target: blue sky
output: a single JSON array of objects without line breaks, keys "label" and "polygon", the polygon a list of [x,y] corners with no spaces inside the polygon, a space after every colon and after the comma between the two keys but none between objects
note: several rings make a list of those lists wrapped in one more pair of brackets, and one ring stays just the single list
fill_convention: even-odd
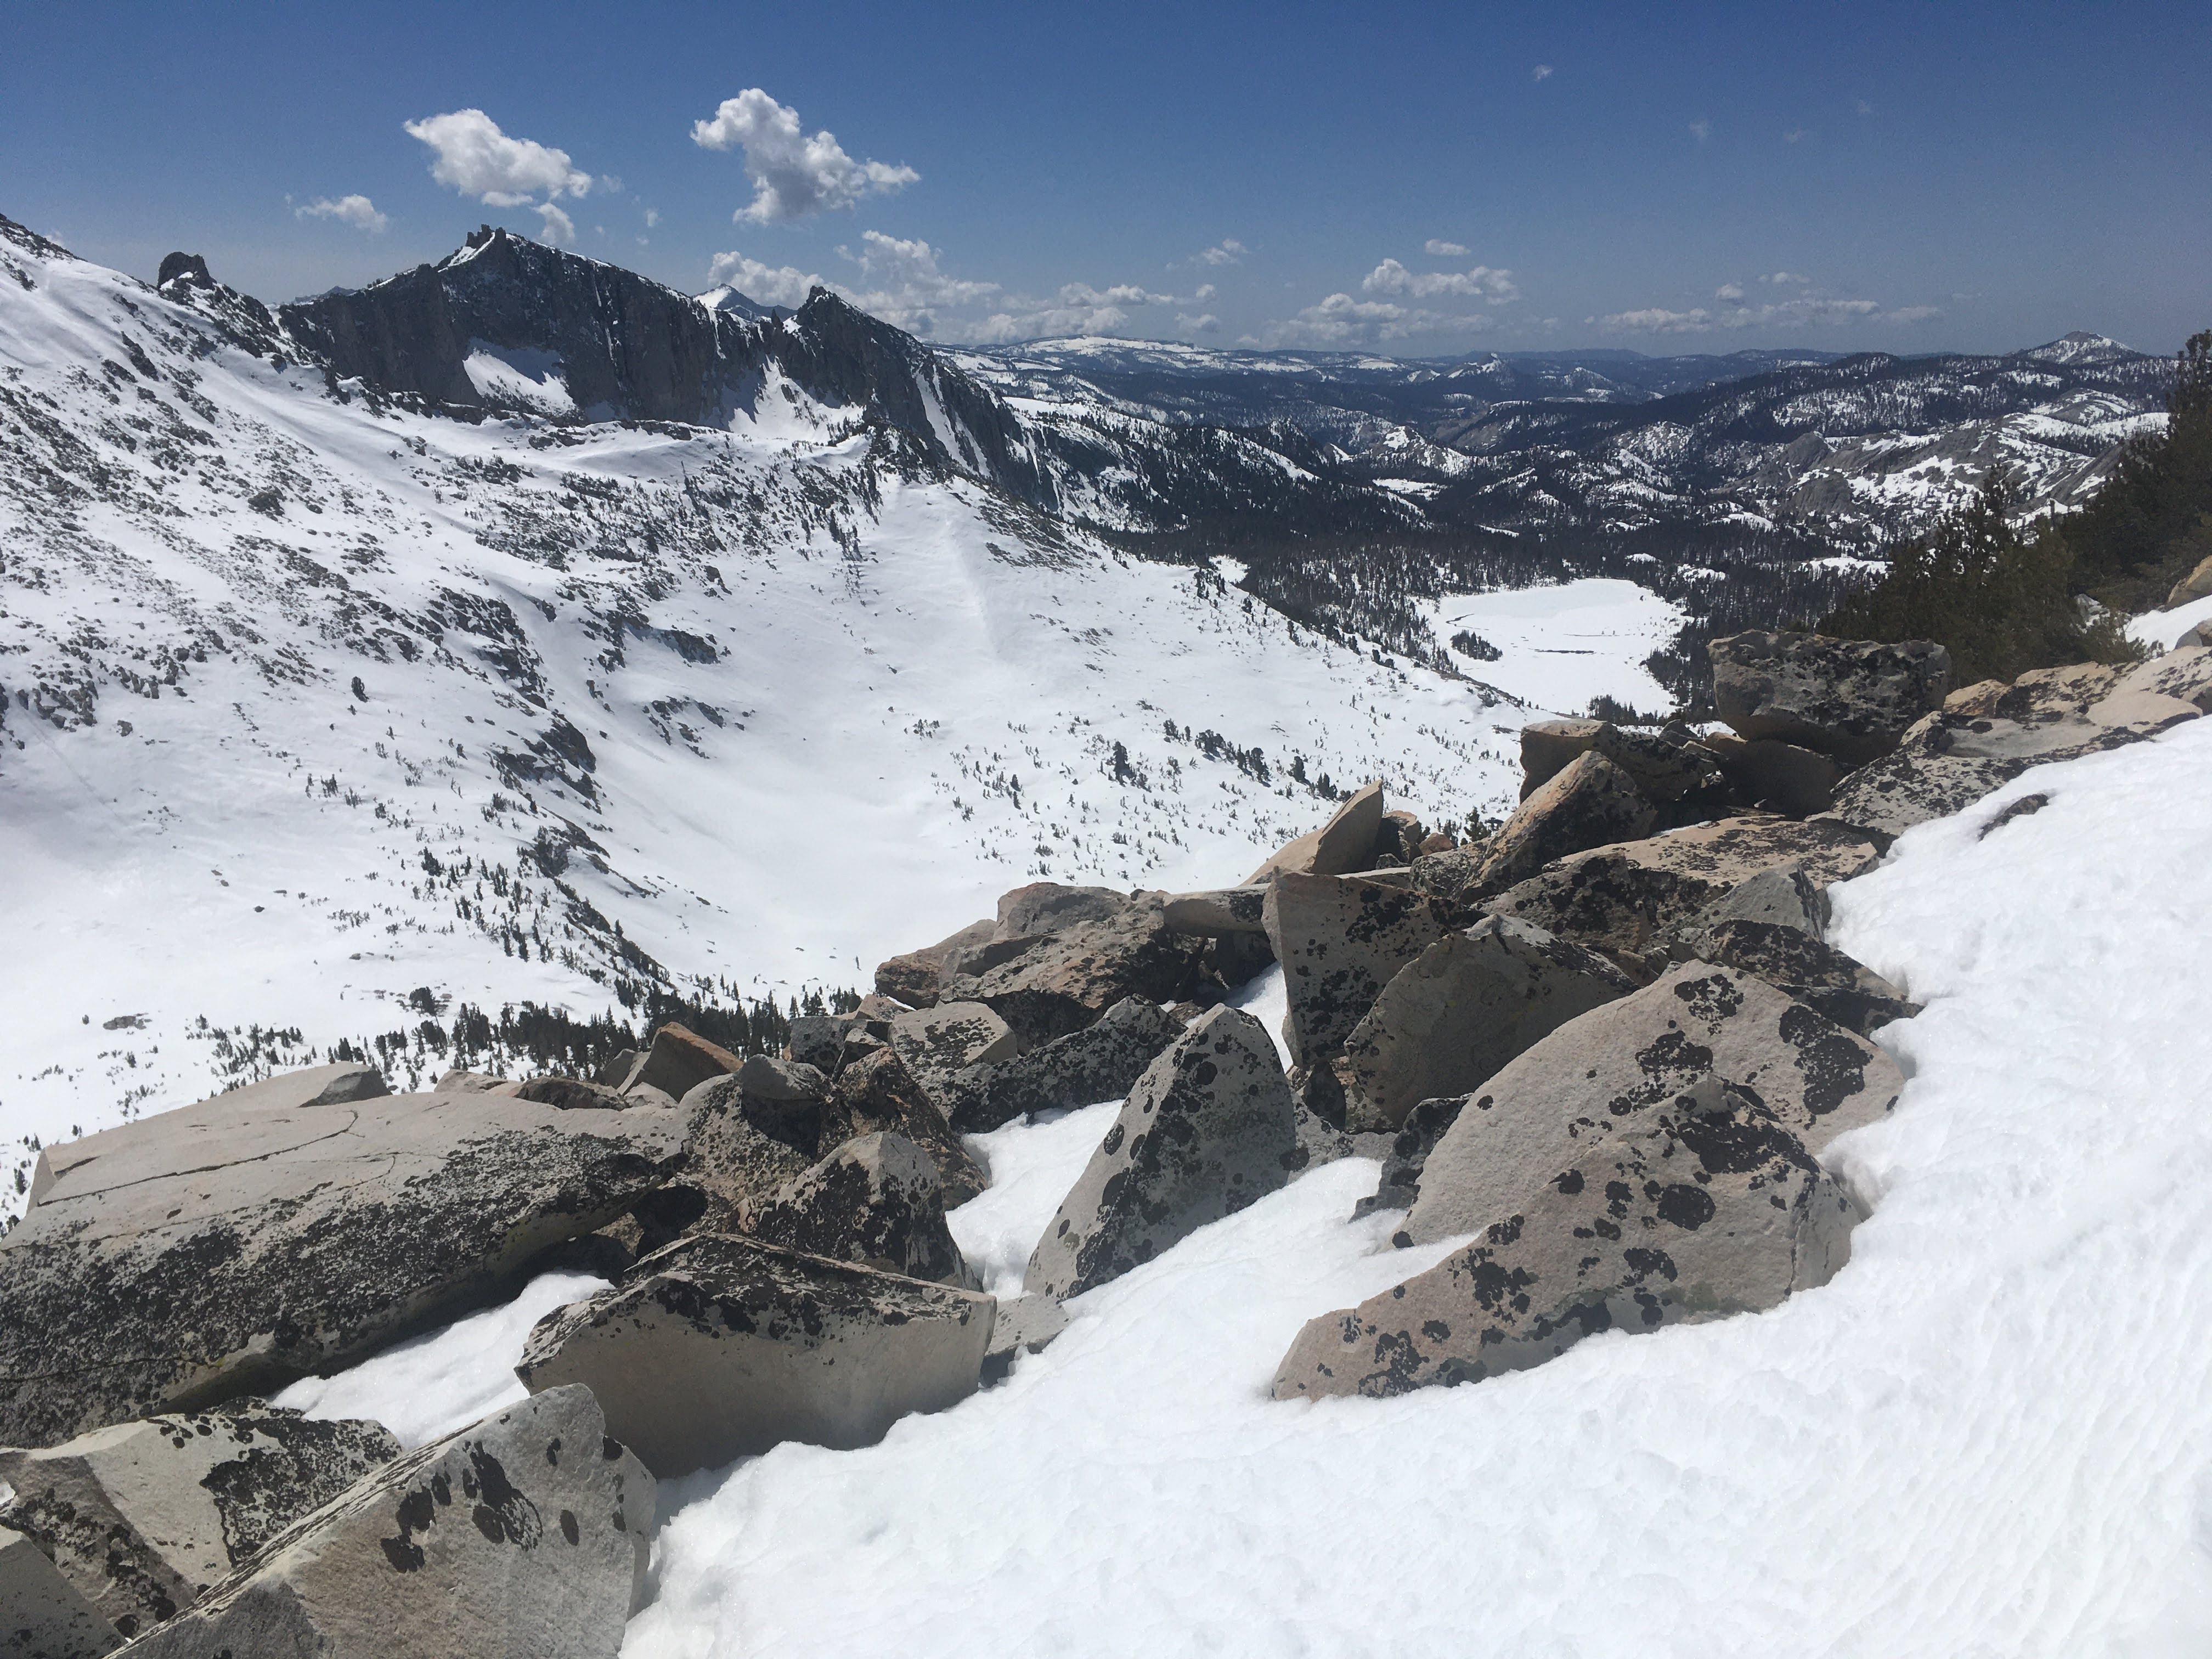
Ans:
[{"label": "blue sky", "polygon": [[961,6],[542,5],[183,6],[169,3],[10,6],[0,59],[0,209],[90,257],[147,276],[171,247],[204,251],[219,278],[274,301],[438,258],[484,219],[551,237],[695,292],[720,275],[773,301],[819,277],[937,339],[1005,339],[1088,330],[1218,343],[1379,349],[1404,356],[1613,344],[1659,352],[1802,344],[1839,350],[2009,349],[2086,327],[2161,352],[2212,320],[2212,6],[2159,5]]}]

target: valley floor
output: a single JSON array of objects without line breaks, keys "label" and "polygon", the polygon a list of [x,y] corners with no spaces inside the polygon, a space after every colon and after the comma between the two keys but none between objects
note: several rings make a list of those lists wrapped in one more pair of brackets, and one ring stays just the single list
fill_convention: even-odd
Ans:
[{"label": "valley floor", "polygon": [[[2032,772],[1957,817],[1910,831],[1877,871],[1835,890],[1838,942],[1927,1005],[1881,1035],[1911,1078],[1894,1117],[1833,1144],[1829,1156],[1874,1205],[1835,1280],[1759,1316],[1587,1340],[1540,1370],[1387,1401],[1270,1401],[1274,1364],[1307,1318],[1378,1291],[1446,1251],[1389,1249],[1389,1217],[1345,1221],[1376,1170],[1364,1159],[1332,1164],[1071,1305],[1075,1325],[1001,1385],[857,1452],[795,1445],[664,1486],[654,1601],[630,1624],[631,1659],[791,1652],[841,1655],[1512,1655],[2139,1656],[2203,1654],[2212,1638],[2212,1029],[2203,1018],[2203,919],[2212,907],[2201,828],[2212,816],[2212,721],[2132,748]],[[540,1280],[529,1307],[485,1314],[335,1381],[323,1409],[384,1415],[410,1395],[412,1439],[478,1415],[534,1310],[574,1290]],[[996,1184],[952,1217],[962,1245],[1000,1287],[1018,1267],[1115,1110],[1107,1105],[981,1138]],[[1984,833],[2010,802],[2039,793],[2050,804]],[[1272,1020],[1264,980],[1246,998]]]}]

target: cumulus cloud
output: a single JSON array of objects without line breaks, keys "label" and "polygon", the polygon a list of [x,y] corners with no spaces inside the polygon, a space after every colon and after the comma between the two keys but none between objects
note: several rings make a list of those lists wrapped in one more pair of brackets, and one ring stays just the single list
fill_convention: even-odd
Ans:
[{"label": "cumulus cloud", "polygon": [[1547,64],[1539,64],[1532,70],[1532,80],[1540,82],[1548,78],[1555,72],[1553,66]]},{"label": "cumulus cloud", "polygon": [[1215,298],[1218,291],[1215,285],[1210,283],[1200,284],[1194,291],[1192,297],[1194,302],[1203,304],[1210,301]]},{"label": "cumulus cloud", "polygon": [[1715,298],[1729,301],[1741,301],[1745,296],[1745,291],[1738,283],[1728,283],[1717,289]]},{"label": "cumulus cloud", "polygon": [[1424,252],[1431,257],[1456,258],[1467,256],[1470,251],[1468,247],[1449,240],[1431,238],[1424,244]]},{"label": "cumulus cloud", "polygon": [[329,218],[371,233],[382,233],[388,226],[388,216],[375,209],[370,198],[356,193],[334,199],[321,198],[295,209],[295,218],[314,217]]},{"label": "cumulus cloud", "polygon": [[1698,143],[1703,143],[1709,139],[1711,129],[1710,119],[1701,118],[1689,123],[1687,129]]},{"label": "cumulus cloud", "polygon": [[1186,332],[1200,333],[1218,331],[1219,325],[1218,319],[1210,313],[1194,316],[1187,313],[1179,313],[1176,319],[1176,326]]},{"label": "cumulus cloud", "polygon": [[1469,332],[1487,326],[1488,319],[1481,316],[1454,316],[1388,301],[1357,300],[1342,292],[1329,295],[1290,319],[1271,321],[1258,333],[1243,337],[1239,343],[1267,349],[1288,348],[1359,349],[1374,347],[1418,336]]},{"label": "cumulus cloud", "polygon": [[656,228],[659,221],[659,214],[656,209],[647,208],[644,213],[644,222],[648,229]]},{"label": "cumulus cloud", "polygon": [[812,288],[825,285],[821,276],[789,265],[772,266],[735,250],[714,254],[709,266],[710,286],[732,288],[760,305],[795,308],[803,304]]},{"label": "cumulus cloud", "polygon": [[1492,306],[1509,303],[1519,298],[1518,289],[1511,281],[1510,270],[1478,265],[1464,272],[1413,272],[1395,258],[1386,258],[1361,281],[1363,292],[1425,298],[1443,295],[1481,298]]},{"label": "cumulus cloud", "polygon": [[403,124],[405,131],[433,149],[432,177],[438,182],[495,207],[522,207],[541,193],[550,202],[564,194],[579,198],[586,194],[593,182],[590,175],[575,168],[565,150],[507,136],[483,110],[470,108]]},{"label": "cumulus cloud", "polygon": [[1813,279],[1808,276],[1787,270],[1779,270],[1769,275],[1761,276],[1759,280],[1763,283],[1774,285],[1809,286]]},{"label": "cumulus cloud", "polygon": [[827,129],[805,135],[795,108],[780,104],[764,90],[753,87],[721,103],[712,118],[694,122],[691,137],[700,147],[719,150],[743,149],[744,170],[756,188],[753,201],[733,216],[737,222],[764,224],[789,222],[822,211],[851,208],[866,196],[898,191],[921,177],[910,167],[854,160]]},{"label": "cumulus cloud", "polygon": [[[574,243],[576,234],[576,229],[573,218],[561,208],[550,201],[534,207],[542,220],[541,240],[550,245],[560,246]],[[603,227],[599,234],[604,234]]]},{"label": "cumulus cloud", "polygon": [[1194,256],[1196,262],[1215,267],[1238,264],[1249,250],[1236,239],[1225,239],[1218,244],[1203,250]]}]

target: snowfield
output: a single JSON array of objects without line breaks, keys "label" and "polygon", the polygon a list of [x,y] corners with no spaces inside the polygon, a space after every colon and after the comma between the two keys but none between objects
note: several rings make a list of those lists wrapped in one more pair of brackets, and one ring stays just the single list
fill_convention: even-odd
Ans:
[{"label": "snowfield", "polygon": [[[1875,1206],[1840,1275],[1771,1312],[1644,1335],[1601,1334],[1539,1370],[1391,1401],[1269,1401],[1273,1368],[1303,1322],[1419,1271],[1451,1246],[1391,1251],[1389,1217],[1345,1220],[1377,1173],[1366,1159],[1332,1164],[1071,1305],[1071,1328],[999,1386],[858,1452],[793,1446],[662,1486],[654,1601],[630,1625],[629,1659],[797,1652],[921,1659],[938,1654],[1685,1656],[2197,1656],[2212,1639],[2212,1029],[2202,1016],[2204,919],[2212,905],[2201,826],[2212,817],[2212,721],[2127,750],[2034,770],[1959,817],[1910,831],[1877,871],[1835,890],[1838,942],[1926,1003],[1925,1013],[1881,1034],[1911,1079],[1894,1117],[1835,1142],[1831,1156]],[[1111,1119],[1106,1106],[977,1139],[999,1184],[953,1216],[956,1231],[1004,1285]],[[476,1401],[497,1376],[467,1321],[389,1379]],[[381,1415],[380,1394],[337,1379],[329,1398]],[[2008,804],[2034,794],[2048,804],[1990,830]]]}]

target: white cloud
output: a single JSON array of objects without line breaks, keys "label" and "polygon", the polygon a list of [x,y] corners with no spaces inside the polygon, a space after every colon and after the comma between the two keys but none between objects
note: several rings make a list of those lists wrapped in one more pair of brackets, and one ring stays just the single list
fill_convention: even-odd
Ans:
[{"label": "white cloud", "polygon": [[295,218],[317,217],[330,218],[371,233],[382,233],[388,226],[388,216],[375,209],[370,198],[362,194],[349,194],[335,200],[320,198],[311,203],[295,209]]},{"label": "white cloud", "polygon": [[1431,257],[1455,258],[1466,257],[1470,252],[1468,247],[1452,241],[1431,238],[1424,244],[1424,252]]},{"label": "white cloud", "polygon": [[1811,283],[1812,278],[1807,275],[1784,270],[1781,270],[1762,276],[1758,279],[1762,283],[1777,285],[1806,286]]},{"label": "white cloud", "polygon": [[1728,283],[1716,290],[1715,298],[1724,301],[1741,302],[1745,296],[1745,291],[1739,283]]},{"label": "white cloud", "polygon": [[1236,239],[1225,239],[1219,243],[1203,250],[1194,257],[1197,262],[1215,267],[1238,264],[1249,250]]},{"label": "white cloud", "polygon": [[1176,319],[1176,327],[1187,332],[1201,333],[1217,331],[1219,327],[1218,319],[1210,313],[1194,316],[1180,313]]},{"label": "white cloud", "polygon": [[1510,303],[1520,296],[1509,270],[1478,265],[1465,272],[1413,272],[1395,258],[1386,258],[1362,280],[1362,291],[1423,298],[1445,295],[1482,299],[1492,306]]},{"label": "white cloud", "polygon": [[1795,145],[1809,135],[1809,130],[1802,128],[1788,131],[1783,135],[1785,143]]},{"label": "white cloud", "polygon": [[404,131],[430,147],[435,155],[431,171],[434,180],[495,207],[523,206],[542,192],[550,200],[565,194],[580,198],[592,186],[592,176],[574,167],[566,151],[507,136],[483,110],[470,108],[403,124]]},{"label": "white cloud", "polygon": [[1682,313],[1658,307],[1646,307],[1605,316],[1599,319],[1600,325],[1610,331],[1626,332],[1664,333],[1701,331],[1712,326],[1711,314],[1701,307]]},{"label": "white cloud", "polygon": [[[576,228],[573,220],[562,208],[550,201],[534,207],[542,218],[541,240],[553,246],[571,244],[575,240]],[[602,228],[599,234],[605,234]]]},{"label": "white cloud", "polygon": [[758,304],[796,308],[804,303],[811,288],[826,285],[821,276],[789,265],[773,267],[735,250],[714,254],[709,267],[709,285],[732,288]]},{"label": "white cloud", "polygon": [[1711,126],[1709,119],[1701,118],[1688,124],[1687,129],[1701,144],[1710,138]]},{"label": "white cloud", "polygon": [[1192,297],[1194,302],[1202,304],[1210,301],[1215,298],[1218,291],[1215,285],[1210,283],[1201,284],[1195,289]]},{"label": "white cloud", "polygon": [[1550,77],[1555,71],[1553,66],[1547,64],[1539,64],[1532,70],[1532,80],[1540,82]]},{"label": "white cloud", "polygon": [[1386,301],[1360,301],[1346,293],[1336,293],[1299,312],[1293,319],[1271,321],[1257,334],[1244,336],[1239,343],[1267,349],[1290,347],[1358,349],[1376,346],[1419,336],[1474,331],[1488,325],[1487,318],[1452,316]]},{"label": "white cloud", "polygon": [[795,108],[781,105],[763,89],[753,87],[721,103],[713,118],[694,123],[691,137],[701,147],[720,150],[743,148],[745,171],[756,188],[753,202],[733,215],[738,222],[786,223],[822,211],[851,208],[866,196],[896,191],[921,179],[915,169],[872,161],[855,161],[826,129],[806,136]]},{"label": "white cloud", "polygon": [[644,222],[648,230],[656,228],[659,221],[659,214],[656,209],[647,208],[644,214]]},{"label": "white cloud", "polygon": [[1838,326],[1863,322],[1907,325],[1942,313],[1936,307],[1922,306],[1886,309],[1875,301],[1804,295],[1753,306],[1742,303],[1741,289],[1729,283],[1716,296],[1731,302],[1730,307],[1716,313],[1699,307],[1680,312],[1656,307],[1636,309],[1592,319],[1607,331],[1624,333],[1674,334],[1761,327],[1771,329]]}]

